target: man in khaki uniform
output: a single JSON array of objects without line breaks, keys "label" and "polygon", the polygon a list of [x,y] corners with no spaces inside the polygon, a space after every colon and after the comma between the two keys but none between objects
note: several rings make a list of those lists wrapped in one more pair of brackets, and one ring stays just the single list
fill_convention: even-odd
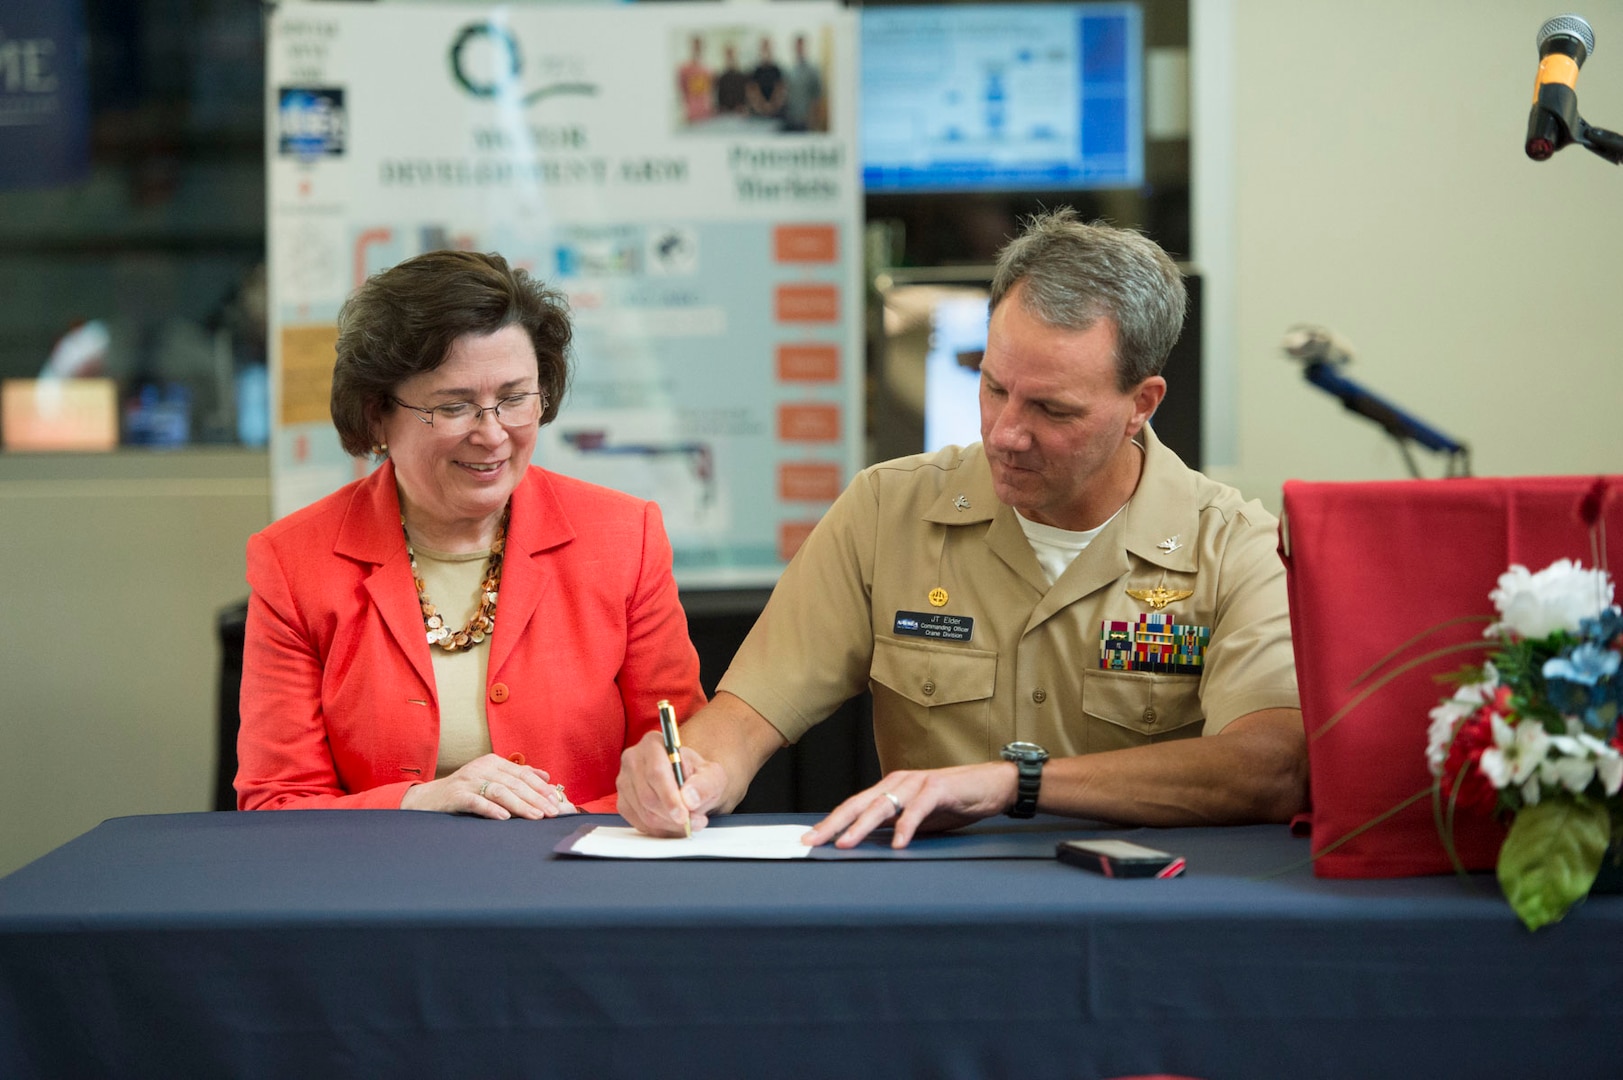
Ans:
[{"label": "man in khaki uniform", "polygon": [[1257,504],[1187,468],[1146,425],[1167,390],[1160,369],[1181,331],[1186,297],[1181,276],[1167,255],[1138,233],[1085,223],[1066,209],[1038,217],[1001,255],[992,288],[992,314],[981,374],[982,443],[873,465],[853,481],[791,563],[709,704],[683,726],[687,781],[679,792],[657,735],[625,751],[618,786],[620,812],[642,831],[673,836],[735,806],[760,764],[866,685],[873,691],[875,735],[885,779],[847,800],[809,833],[808,842],[852,846],[877,827],[891,823],[896,847],[918,831],[951,827],[993,814],[1048,812],[1156,826],[1286,820],[1306,803],[1306,759],[1274,520]]}]

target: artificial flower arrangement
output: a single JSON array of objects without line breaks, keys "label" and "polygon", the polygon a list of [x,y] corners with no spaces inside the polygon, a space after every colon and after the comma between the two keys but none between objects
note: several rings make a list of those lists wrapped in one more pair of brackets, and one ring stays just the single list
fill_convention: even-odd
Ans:
[{"label": "artificial flower arrangement", "polygon": [[1513,818],[1497,860],[1497,876],[1508,902],[1532,931],[1559,919],[1589,893],[1605,861],[1616,862],[1623,847],[1623,740],[1618,721],[1623,702],[1623,614],[1613,603],[1613,584],[1607,572],[1562,560],[1536,573],[1513,564],[1489,595],[1500,616],[1485,634],[1496,641],[1483,665],[1456,674],[1457,691],[1432,710],[1427,752],[1444,843],[1448,847],[1454,811],[1466,808]]}]

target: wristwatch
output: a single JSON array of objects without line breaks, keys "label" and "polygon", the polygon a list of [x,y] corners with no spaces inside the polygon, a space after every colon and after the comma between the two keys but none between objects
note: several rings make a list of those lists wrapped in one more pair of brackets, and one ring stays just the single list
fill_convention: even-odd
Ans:
[{"label": "wristwatch", "polygon": [[1023,741],[1015,741],[1004,746],[1001,751],[1002,759],[1016,763],[1018,770],[1017,798],[1007,814],[1015,818],[1030,818],[1035,816],[1044,763],[1050,758],[1047,751],[1037,744]]}]

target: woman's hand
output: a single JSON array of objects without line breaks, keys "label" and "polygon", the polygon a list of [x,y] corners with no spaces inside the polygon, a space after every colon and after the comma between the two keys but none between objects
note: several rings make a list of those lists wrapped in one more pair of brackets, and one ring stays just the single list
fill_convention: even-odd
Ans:
[{"label": "woman's hand", "polygon": [[487,754],[470,762],[446,777],[409,788],[401,802],[402,809],[463,813],[503,820],[516,816],[532,820],[578,812],[565,795],[562,785],[552,785],[548,772],[530,766],[517,764],[496,754]]}]

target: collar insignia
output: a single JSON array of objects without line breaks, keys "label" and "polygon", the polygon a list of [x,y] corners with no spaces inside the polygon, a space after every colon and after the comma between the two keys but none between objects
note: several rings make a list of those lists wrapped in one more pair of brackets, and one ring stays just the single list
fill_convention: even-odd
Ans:
[{"label": "collar insignia", "polygon": [[1156,546],[1163,552],[1169,554],[1175,552],[1184,546],[1181,544],[1179,535],[1174,535],[1163,540]]},{"label": "collar insignia", "polygon": [[971,509],[971,503],[966,496],[960,492],[953,501],[953,506],[961,512]]}]

